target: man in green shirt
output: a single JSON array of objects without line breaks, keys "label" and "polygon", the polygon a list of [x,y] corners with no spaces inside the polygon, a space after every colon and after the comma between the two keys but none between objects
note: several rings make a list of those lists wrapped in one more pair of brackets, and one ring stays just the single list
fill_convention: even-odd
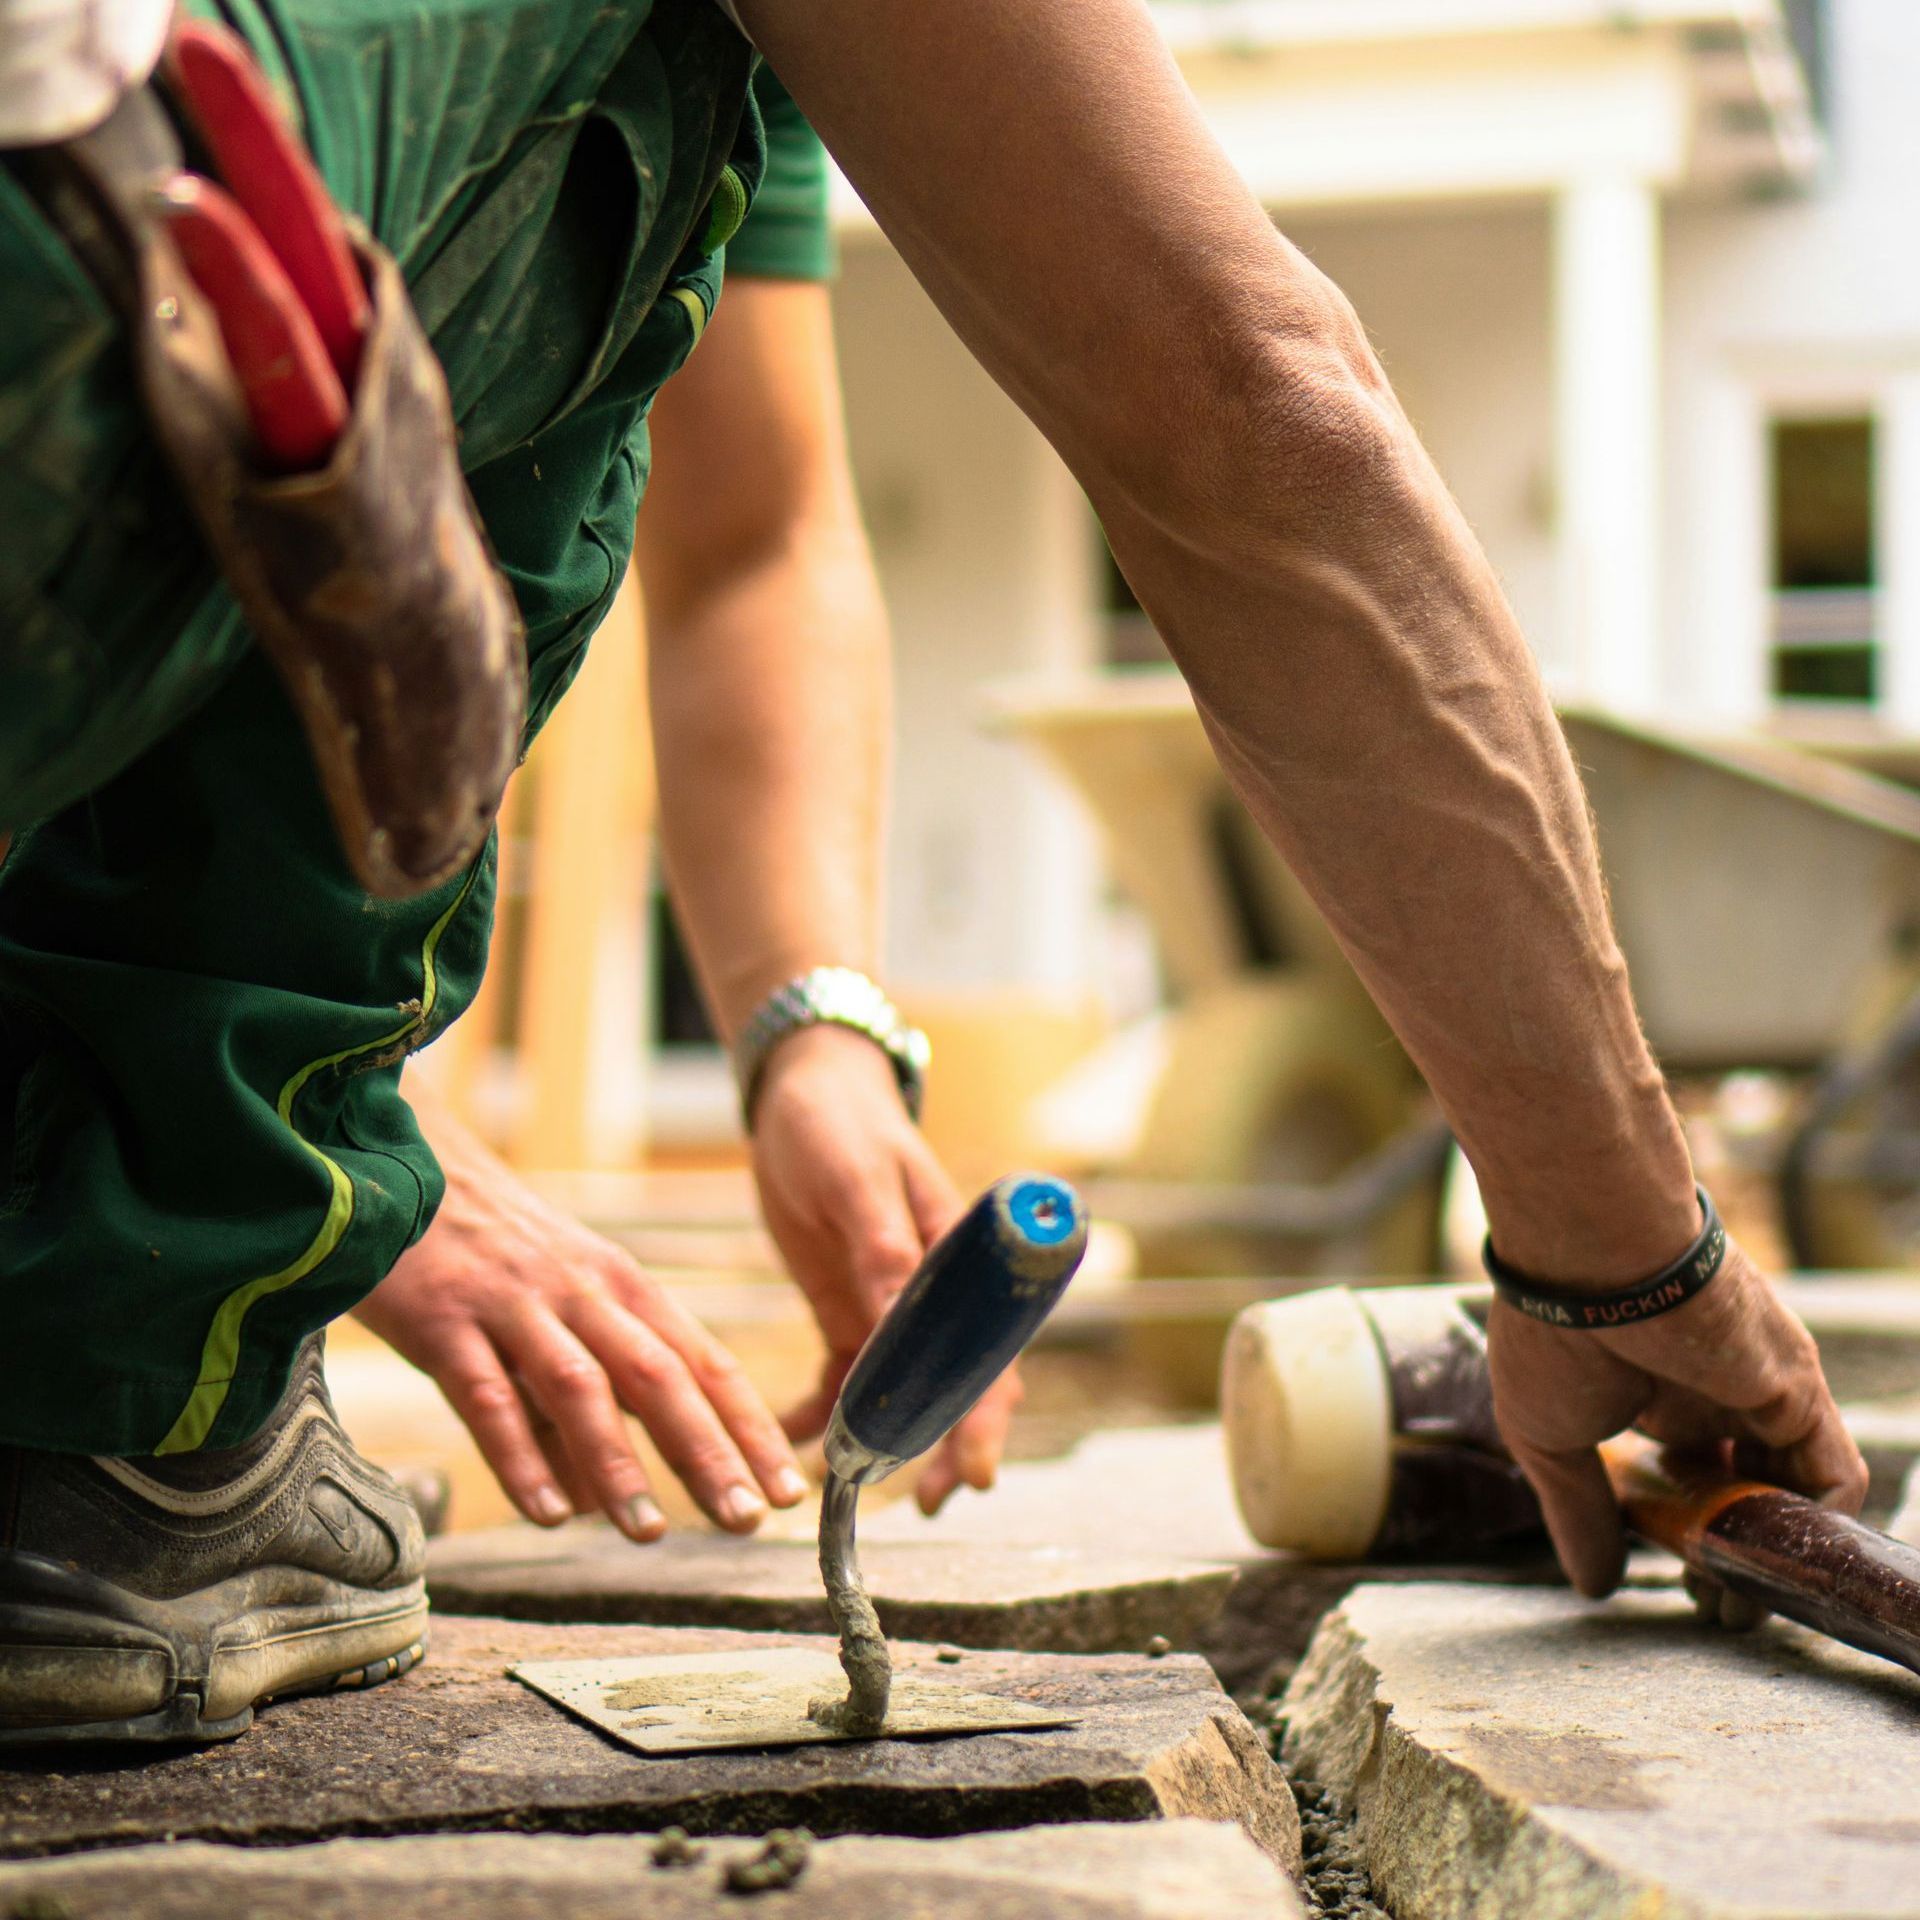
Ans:
[{"label": "man in green shirt", "polygon": [[[646,411],[711,317],[726,242],[767,167],[760,117],[747,106],[754,36],[956,330],[1070,462],[1189,681],[1229,776],[1315,897],[1440,1098],[1478,1172],[1506,1268],[1576,1301],[1667,1270],[1702,1230],[1683,1139],[1635,1020],[1575,774],[1499,587],[1402,415],[1346,302],[1276,233],[1212,144],[1138,0],[903,9],[891,0],[737,0],[633,0],[624,8],[509,0],[234,0],[228,15],[293,102],[328,186],[395,253],[449,385],[466,478],[525,622],[532,728],[561,695],[622,574],[649,455]],[[0,1252],[10,1533],[0,1544],[0,1656],[0,1719],[24,1735],[214,1737],[239,1730],[261,1695],[394,1672],[417,1650],[423,1614],[411,1521],[331,1425],[312,1335],[373,1290],[428,1228],[443,1178],[399,1090],[401,1065],[471,998],[486,949],[491,857],[411,901],[372,900],[341,862],[292,711],[219,584],[146,432],[117,321],[18,173],[0,169],[0,258],[21,322],[0,345],[0,818],[18,830],[0,881]],[[1501,1416],[1577,1585],[1598,1593],[1618,1579],[1621,1529],[1593,1444],[1635,1420],[1666,1438],[1747,1439],[1785,1483],[1856,1504],[1865,1480],[1804,1335],[1735,1247],[1679,1310],[1616,1331],[1574,1332],[1499,1307],[1491,1327]],[[891,1265],[947,1204],[892,1141],[789,1208],[787,1240],[895,1189],[864,1215]],[[779,1451],[682,1332],[682,1361],[769,1498],[783,1498]],[[749,996],[844,953],[708,954],[726,1025],[746,1028]],[[551,1383],[595,1397],[594,1367],[569,1358]],[[782,1036],[773,1059],[819,1057],[812,1032]]]}]

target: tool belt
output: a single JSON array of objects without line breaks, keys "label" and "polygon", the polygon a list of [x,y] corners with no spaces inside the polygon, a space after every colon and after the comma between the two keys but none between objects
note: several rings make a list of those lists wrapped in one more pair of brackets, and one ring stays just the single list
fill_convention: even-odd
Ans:
[{"label": "tool belt", "polygon": [[486,840],[520,748],[526,697],[525,631],[460,471],[448,386],[391,255],[333,203],[241,41],[220,27],[177,24],[159,72],[87,134],[22,156],[22,175],[126,320],[146,413],[237,603],[297,708],[349,867],[369,893],[394,899],[424,892],[470,865]]}]

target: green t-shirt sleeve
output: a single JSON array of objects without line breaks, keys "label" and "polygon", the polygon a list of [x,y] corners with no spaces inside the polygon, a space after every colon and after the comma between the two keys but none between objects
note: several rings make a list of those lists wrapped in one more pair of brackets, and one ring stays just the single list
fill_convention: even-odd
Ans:
[{"label": "green t-shirt sleeve", "polygon": [[785,88],[763,62],[753,81],[754,96],[765,127],[767,154],[765,175],[758,194],[739,231],[726,243],[725,256],[728,275],[821,281],[833,278],[838,262],[829,216],[829,166],[824,148]]}]

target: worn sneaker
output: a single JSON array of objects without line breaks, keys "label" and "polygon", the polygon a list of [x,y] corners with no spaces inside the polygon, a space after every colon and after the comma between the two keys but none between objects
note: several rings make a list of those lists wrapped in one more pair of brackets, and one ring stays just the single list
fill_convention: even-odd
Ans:
[{"label": "worn sneaker", "polygon": [[357,1454],[337,1421],[323,1378],[319,1336],[303,1347],[284,1396],[259,1434],[234,1449],[130,1460],[0,1447],[0,1746],[56,1741],[209,1741],[235,1737],[250,1725],[256,1705],[274,1697],[370,1685],[404,1671],[421,1657],[427,1622],[422,1524],[399,1485]]}]

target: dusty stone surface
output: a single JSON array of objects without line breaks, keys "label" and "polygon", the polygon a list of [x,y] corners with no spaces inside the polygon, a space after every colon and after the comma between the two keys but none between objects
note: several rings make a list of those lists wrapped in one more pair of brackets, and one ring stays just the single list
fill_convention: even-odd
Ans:
[{"label": "dusty stone surface", "polygon": [[830,1644],[791,1637],[448,1618],[436,1621],[425,1665],[366,1694],[284,1702],[266,1710],[238,1742],[161,1757],[84,1760],[60,1749],[0,1768],[0,1858],[172,1838],[284,1843],[345,1836],[498,1829],[584,1833],[683,1827],[700,1834],[806,1826],[816,1832],[933,1836],[1049,1822],[1153,1820],[1187,1816],[1235,1821],[1289,1871],[1298,1861],[1298,1820],[1284,1780],[1260,1739],[1199,1659],[971,1652],[949,1665],[929,1646],[895,1646],[901,1668],[1079,1715],[1073,1728],[957,1739],[822,1745],[772,1752],[648,1757],[623,1748],[504,1675],[515,1662]]},{"label": "dusty stone surface", "polygon": [[1240,1576],[1222,1606],[1189,1643],[1210,1661],[1228,1689],[1245,1694],[1285,1679],[1302,1656],[1321,1620],[1360,1582],[1445,1579],[1511,1583],[1554,1581],[1558,1576],[1545,1549],[1470,1566],[1384,1568],[1360,1563],[1316,1564],[1261,1547],[1248,1533],[1235,1506],[1220,1425],[1210,1423],[1099,1432],[1062,1459],[1009,1465],[989,1495],[961,1492],[931,1521],[906,1504],[885,1508],[862,1522],[862,1554],[880,1551],[867,1541],[938,1542],[973,1548],[1053,1542],[1058,1549],[1132,1545],[1128,1527],[1159,1556],[1212,1566],[1231,1565]]},{"label": "dusty stone surface", "polygon": [[[867,1587],[889,1637],[974,1647],[1063,1652],[1135,1651],[1155,1632],[1188,1649],[1223,1610],[1236,1575],[1231,1566],[1120,1545],[871,1540],[863,1518],[860,1556]],[[593,1621],[807,1633],[833,1631],[815,1548],[809,1541],[733,1537],[683,1529],[641,1549],[602,1522],[577,1522],[551,1532],[525,1524],[444,1538],[434,1543],[428,1570],[433,1603],[440,1611],[552,1621]]]},{"label": "dusty stone surface", "polygon": [[1680,1594],[1634,1591],[1598,1607],[1568,1594],[1452,1585],[1360,1588],[1322,1626],[1285,1699],[1287,1764],[1355,1815],[1360,1852],[1383,1902],[1402,1920],[1718,1920],[1892,1920],[1920,1915],[1920,1679],[1778,1620],[1746,1637],[1700,1627]]},{"label": "dusty stone surface", "polygon": [[1263,1552],[1244,1529],[1234,1503],[1220,1425],[1209,1423],[1108,1430],[1092,1435],[1062,1458],[1009,1464],[986,1495],[963,1489],[931,1520],[905,1501],[860,1516],[862,1555],[882,1541],[928,1541],[984,1547],[1042,1544],[1100,1553],[1150,1552],[1157,1558],[1231,1565]]},{"label": "dusty stone surface", "polygon": [[817,1843],[793,1888],[743,1898],[722,1890],[726,1870],[750,1862],[761,1843],[741,1838],[704,1842],[691,1865],[659,1867],[645,1838],[482,1835],[336,1841],[285,1849],[232,1848],[199,1843],[133,1848],[0,1868],[0,1912],[65,1911],[75,1920],[139,1913],[141,1920],[199,1920],[211,1913],[244,1913],[252,1920],[383,1920],[400,1910],[419,1920],[655,1920],[839,1920],[860,1913],[919,1920],[965,1913],[973,1920],[1213,1920],[1225,1913],[1257,1920],[1297,1920],[1301,1910],[1289,1881],[1236,1827],[1184,1820],[1146,1826],[1047,1827],[946,1839],[842,1838]]}]

